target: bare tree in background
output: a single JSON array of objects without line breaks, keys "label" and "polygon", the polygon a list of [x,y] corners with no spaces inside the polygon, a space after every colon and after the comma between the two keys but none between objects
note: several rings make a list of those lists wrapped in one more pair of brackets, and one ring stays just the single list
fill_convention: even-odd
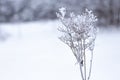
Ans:
[{"label": "bare tree in background", "polygon": [[33,13],[34,11],[31,6],[31,0],[22,0],[19,5],[15,13],[14,14],[14,19],[17,21],[31,21],[33,18]]},{"label": "bare tree in background", "polygon": [[0,2],[0,22],[9,22],[14,15],[15,9],[13,5],[13,2],[11,1],[4,0],[6,1],[2,0]]},{"label": "bare tree in background", "polygon": [[[61,22],[62,22],[63,26],[58,28],[59,31],[63,33],[63,34],[60,38],[60,40],[69,46],[73,53],[76,59],[78,64],[79,64],[82,80],[89,80],[91,75],[92,64],[93,56],[93,52],[96,36],[97,28],[95,27],[95,23],[97,20],[96,16],[93,15],[92,11],[90,11],[86,9],[86,10],[83,14],[79,15],[75,15],[74,13],[70,13],[69,17],[67,18],[65,18],[66,14],[66,9],[64,8],[60,8],[58,13],[57,14],[57,15]],[[89,55],[90,55],[90,57],[86,57]]]},{"label": "bare tree in background", "polygon": [[119,25],[120,23],[120,7],[119,3],[120,5],[120,0],[95,0],[97,1],[97,5],[95,7],[95,9],[94,9],[97,14],[98,17],[100,21],[100,24],[114,25]]}]

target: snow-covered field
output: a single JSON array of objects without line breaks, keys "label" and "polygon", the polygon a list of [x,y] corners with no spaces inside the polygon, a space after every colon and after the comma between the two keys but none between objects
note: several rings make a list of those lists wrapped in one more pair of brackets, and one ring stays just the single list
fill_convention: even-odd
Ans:
[{"label": "snow-covered field", "polygon": [[[81,80],[80,76],[79,67],[76,63],[75,65],[76,61],[70,49],[63,43],[57,38],[59,34],[56,29],[59,24],[59,23],[55,21],[53,22],[38,22],[22,24],[2,24],[1,27],[8,33],[10,33],[10,37],[5,41],[4,42],[0,42],[0,80]],[[120,33],[119,31],[111,30],[112,31],[107,31],[99,32],[97,36],[95,49],[94,52],[94,58],[92,72],[91,80],[118,80],[120,79],[119,74],[120,76]]]}]

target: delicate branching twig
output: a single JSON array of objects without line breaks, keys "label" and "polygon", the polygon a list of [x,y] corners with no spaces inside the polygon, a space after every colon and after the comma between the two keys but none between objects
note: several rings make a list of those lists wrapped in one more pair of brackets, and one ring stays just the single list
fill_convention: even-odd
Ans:
[{"label": "delicate branching twig", "polygon": [[[81,15],[75,15],[74,13],[70,13],[69,17],[66,18],[65,15],[66,17],[66,9],[64,8],[60,8],[59,13],[57,13],[57,15],[59,19],[63,25],[63,26],[58,28],[59,31],[63,33],[63,34],[60,38],[61,42],[62,41],[70,47],[77,61],[78,64],[79,62],[80,71],[82,79],[83,80],[89,80],[91,75],[91,71],[92,65],[93,54],[94,44],[96,36],[96,30],[97,30],[95,26],[94,25],[96,24],[94,24],[97,20],[96,16],[93,15],[92,11],[86,9],[86,11]],[[91,53],[91,57],[89,70],[87,71],[87,63],[86,59],[87,61],[87,52],[85,51],[89,50]],[[88,72],[88,76],[87,73],[87,72]]]}]

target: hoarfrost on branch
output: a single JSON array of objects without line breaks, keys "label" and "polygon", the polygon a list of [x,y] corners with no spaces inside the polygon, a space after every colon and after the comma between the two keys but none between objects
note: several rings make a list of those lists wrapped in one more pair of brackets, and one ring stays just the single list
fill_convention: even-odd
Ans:
[{"label": "hoarfrost on branch", "polygon": [[[74,12],[68,13],[70,14],[66,16],[66,9],[62,7],[63,8],[60,8],[58,13],[57,14],[56,12],[57,16],[62,23],[63,25],[57,29],[61,32],[62,32],[62,36],[60,37],[59,38],[59,39],[70,47],[77,61],[78,64],[79,62],[80,69],[82,80],[89,80],[90,78],[92,65],[93,53],[95,41],[96,37],[97,29],[95,25],[95,24],[97,20],[96,16],[93,14],[91,10],[86,9],[85,12],[80,15],[77,15],[73,13]],[[91,54],[91,56],[89,69],[87,72],[86,59],[86,55],[89,53],[85,52],[89,50]]]}]

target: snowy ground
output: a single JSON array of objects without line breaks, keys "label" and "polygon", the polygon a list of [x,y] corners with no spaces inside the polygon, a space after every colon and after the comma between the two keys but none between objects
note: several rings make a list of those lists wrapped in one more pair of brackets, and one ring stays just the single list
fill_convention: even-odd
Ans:
[{"label": "snowy ground", "polygon": [[[10,37],[5,41],[4,42],[0,42],[0,80],[81,80],[80,78],[80,74],[78,65],[75,65],[76,61],[72,53],[68,47],[58,39],[58,33],[56,29],[57,25],[58,26],[57,22],[33,22],[35,23],[17,24],[11,24],[1,25],[6,32],[10,33]],[[101,30],[98,34],[96,41],[96,44],[94,52],[94,59],[93,64],[92,75],[91,80],[119,80],[120,78],[119,76],[120,72],[120,46],[119,41],[120,43],[120,32],[118,31],[107,31],[101,32]]]}]

